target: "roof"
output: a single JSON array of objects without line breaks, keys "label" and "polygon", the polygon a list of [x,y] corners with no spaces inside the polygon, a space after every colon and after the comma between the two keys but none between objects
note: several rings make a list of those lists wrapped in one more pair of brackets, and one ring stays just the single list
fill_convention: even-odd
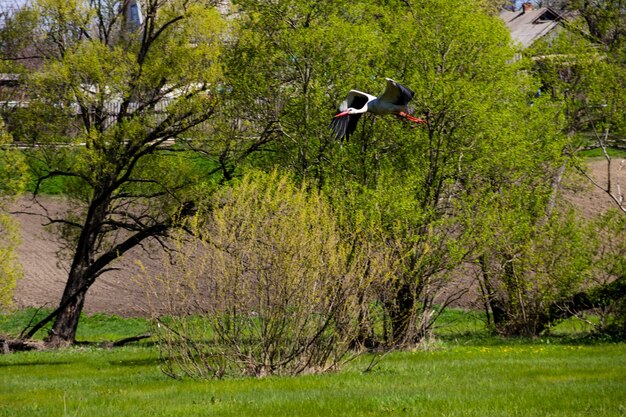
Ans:
[{"label": "roof", "polygon": [[556,27],[561,19],[561,15],[550,8],[546,7],[524,11],[523,9],[519,11],[503,11],[499,14],[509,29],[513,40],[521,44],[525,48],[529,47],[533,42],[550,32]]}]

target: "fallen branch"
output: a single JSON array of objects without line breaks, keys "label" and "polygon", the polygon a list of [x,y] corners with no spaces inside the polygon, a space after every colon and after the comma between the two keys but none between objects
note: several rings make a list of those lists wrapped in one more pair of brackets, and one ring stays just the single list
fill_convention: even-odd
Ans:
[{"label": "fallen branch", "polygon": [[103,348],[109,349],[117,347],[121,347],[127,344],[148,338],[152,337],[151,333],[147,333],[139,335],[125,338],[124,338],[114,342],[104,342],[99,345]]},{"label": "fallen branch", "polygon": [[28,340],[20,339],[0,339],[0,354],[9,354],[13,352],[28,351],[34,351],[32,350],[40,351],[45,349],[45,344],[41,341]]}]

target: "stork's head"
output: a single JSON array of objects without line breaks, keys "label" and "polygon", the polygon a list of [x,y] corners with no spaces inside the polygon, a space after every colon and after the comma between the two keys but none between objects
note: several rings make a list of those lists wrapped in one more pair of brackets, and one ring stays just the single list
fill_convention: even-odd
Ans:
[{"label": "stork's head", "polygon": [[337,113],[334,117],[337,118],[353,114],[359,113],[363,112],[359,110],[351,107],[342,112]]}]

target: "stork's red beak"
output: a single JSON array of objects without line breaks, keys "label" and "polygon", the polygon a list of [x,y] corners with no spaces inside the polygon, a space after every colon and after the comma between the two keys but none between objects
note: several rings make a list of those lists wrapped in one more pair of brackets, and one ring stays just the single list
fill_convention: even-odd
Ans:
[{"label": "stork's red beak", "polygon": [[345,112],[341,112],[335,115],[334,118],[336,118],[348,115],[349,113],[349,111],[343,111]]}]

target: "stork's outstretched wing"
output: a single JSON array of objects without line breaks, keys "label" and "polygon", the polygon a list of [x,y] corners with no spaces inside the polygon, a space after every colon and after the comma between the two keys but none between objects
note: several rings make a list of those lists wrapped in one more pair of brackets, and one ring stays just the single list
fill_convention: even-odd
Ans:
[{"label": "stork's outstretched wing", "polygon": [[330,123],[330,127],[332,132],[332,136],[334,140],[348,140],[350,135],[355,131],[358,121],[363,113],[367,112],[367,103],[375,97],[368,94],[355,90],[350,90],[347,95],[340,105],[337,114],[344,112],[349,108],[352,108],[360,112],[347,115],[335,116]]},{"label": "stork's outstretched wing", "polygon": [[389,78],[386,78],[387,84],[384,92],[379,98],[381,101],[404,106],[408,104],[412,99],[414,95],[413,91],[407,87]]}]

